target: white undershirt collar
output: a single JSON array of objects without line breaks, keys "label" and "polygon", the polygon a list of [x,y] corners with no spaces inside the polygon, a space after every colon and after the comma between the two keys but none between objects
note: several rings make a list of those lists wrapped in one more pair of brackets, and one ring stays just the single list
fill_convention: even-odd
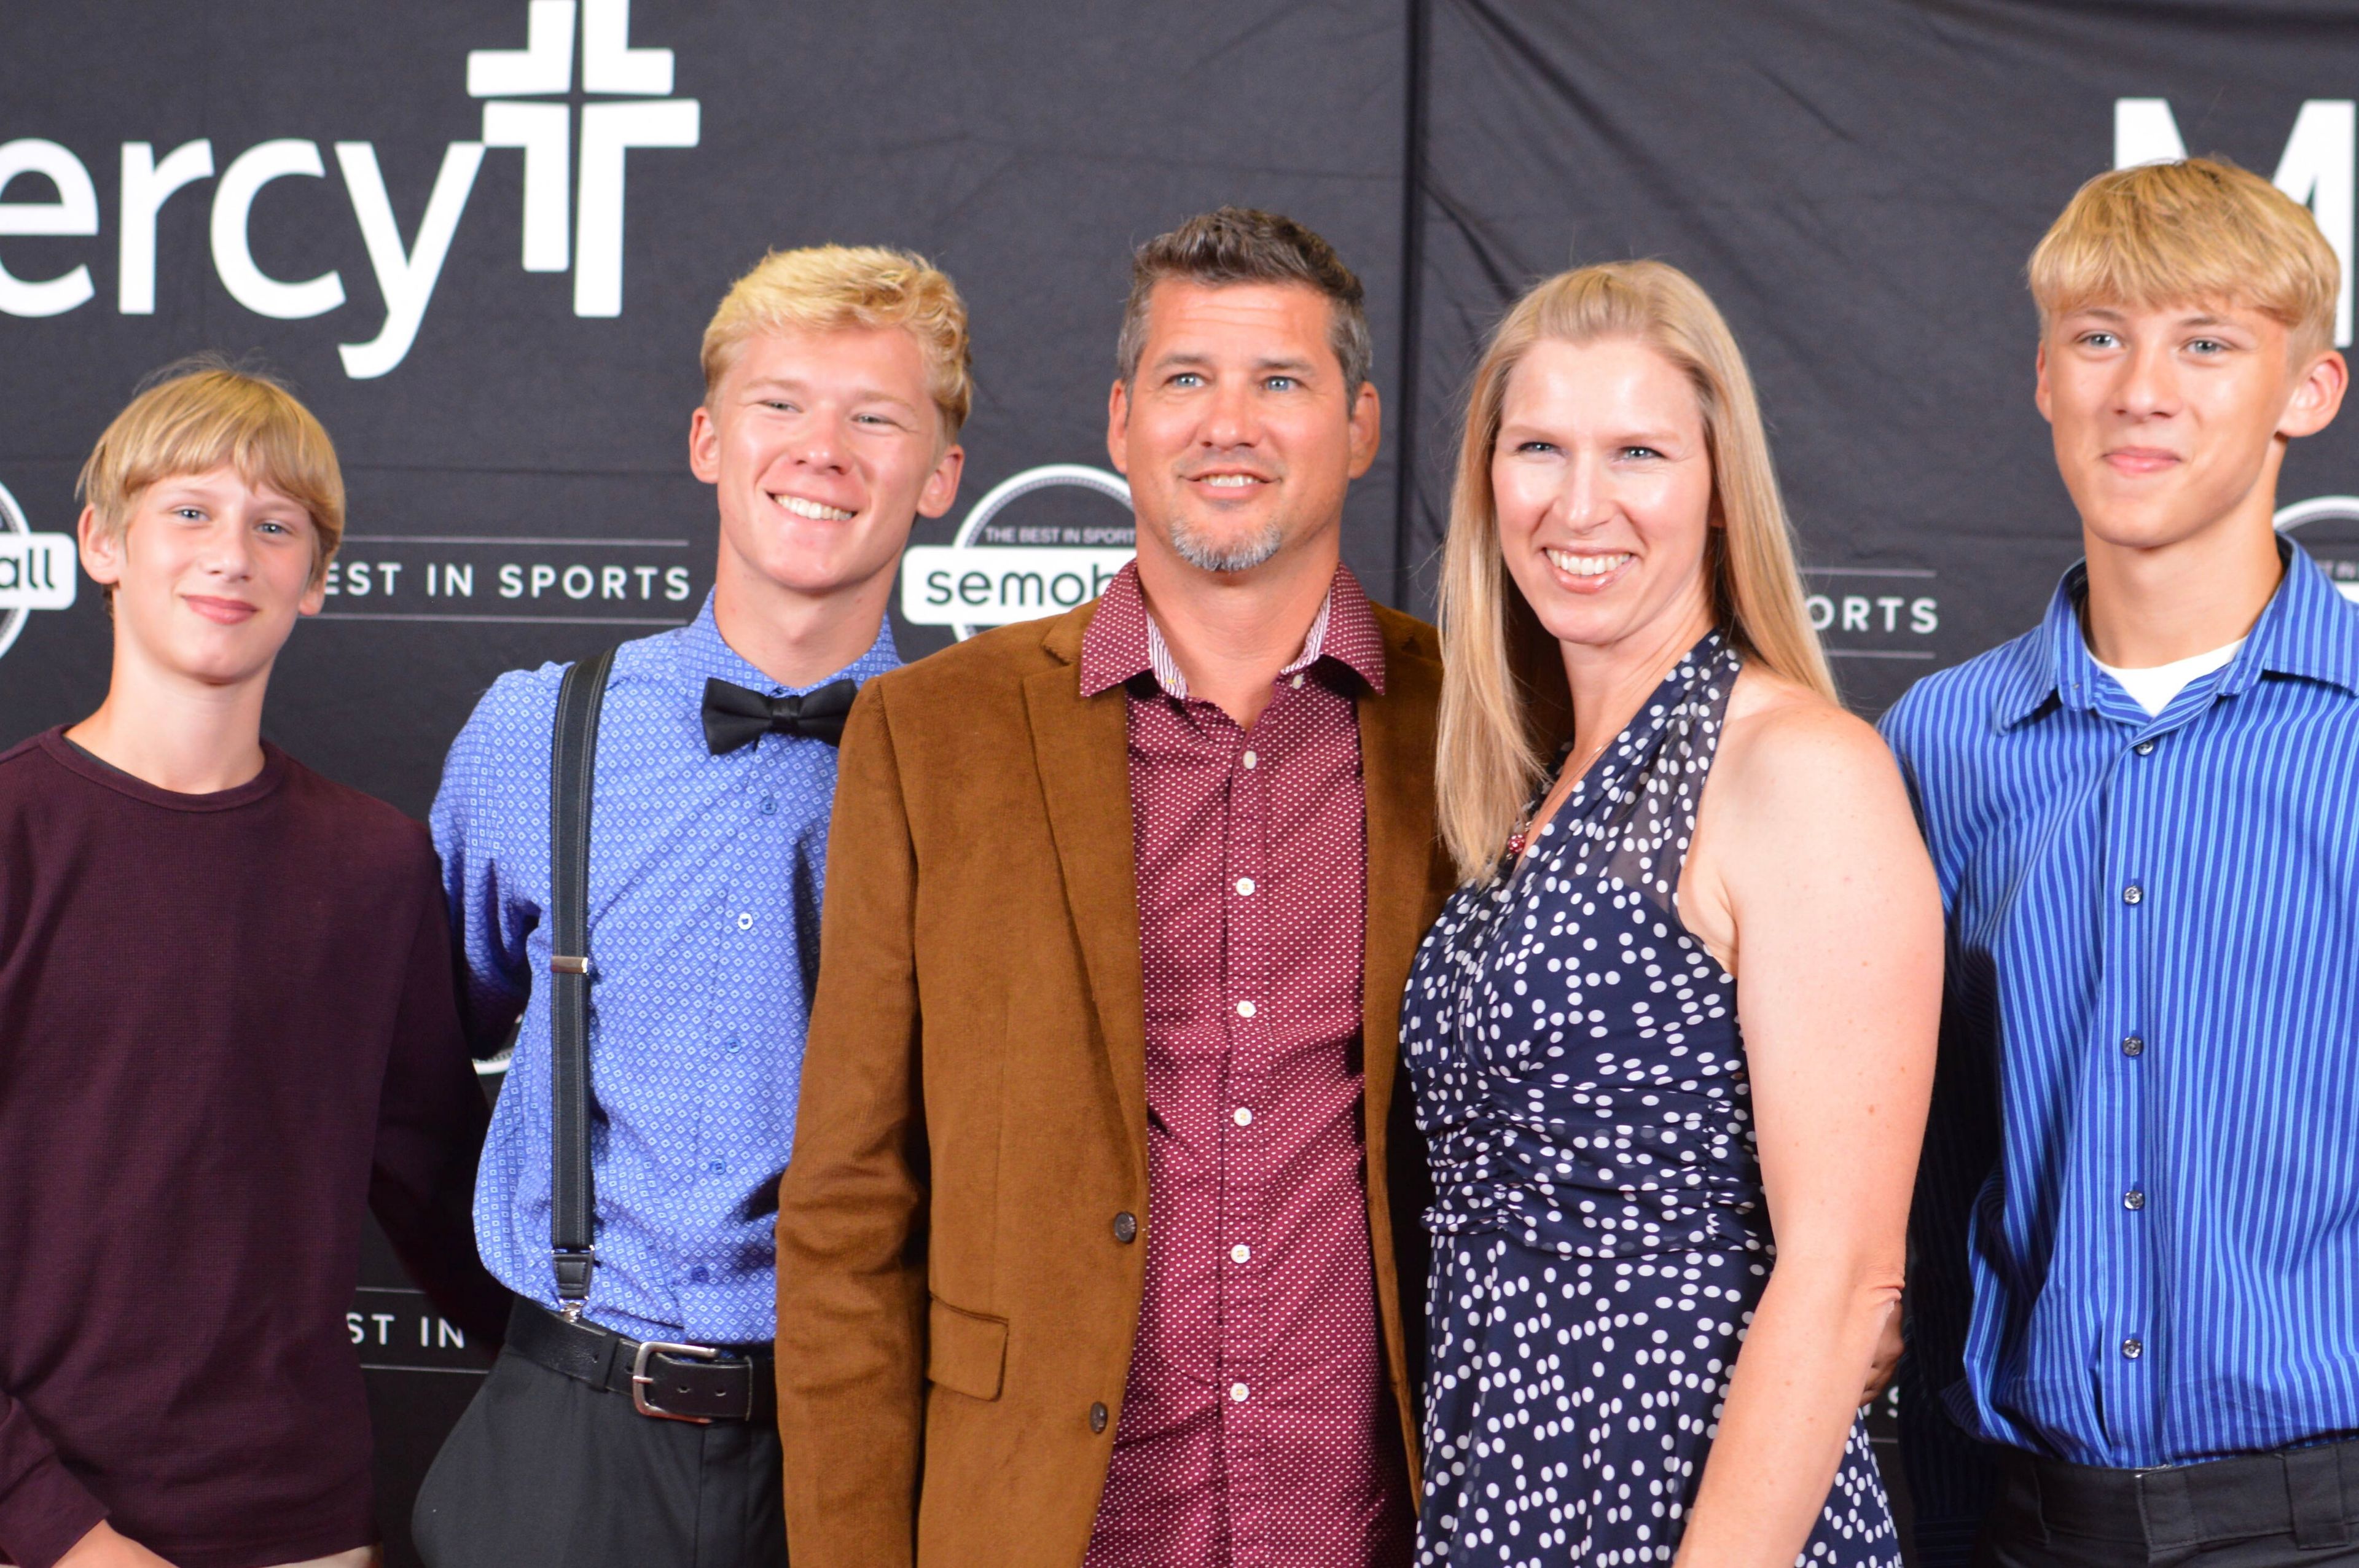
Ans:
[{"label": "white undershirt collar", "polygon": [[2158,716],[2186,686],[2229,665],[2247,641],[2241,637],[2221,648],[2160,665],[2130,669],[2118,668],[2091,655],[2093,661],[2125,690],[2150,717]]}]

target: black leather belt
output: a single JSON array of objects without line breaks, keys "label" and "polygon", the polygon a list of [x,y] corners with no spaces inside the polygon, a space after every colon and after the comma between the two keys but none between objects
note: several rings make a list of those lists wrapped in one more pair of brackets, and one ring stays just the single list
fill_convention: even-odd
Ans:
[{"label": "black leather belt", "polygon": [[706,1424],[717,1421],[773,1422],[776,1418],[775,1362],[768,1349],[735,1350],[676,1342],[637,1341],[586,1321],[571,1322],[520,1298],[512,1310],[506,1346],[537,1364],[605,1391],[627,1394],[640,1415]]},{"label": "black leather belt", "polygon": [[2359,1534],[2359,1439],[2158,1468],[2118,1469],[2073,1465],[2010,1449],[2004,1457],[2009,1505],[2038,1520],[2046,1532],[2158,1549],[2197,1547],[2244,1539],[2290,1534],[2305,1550],[2351,1544]]}]

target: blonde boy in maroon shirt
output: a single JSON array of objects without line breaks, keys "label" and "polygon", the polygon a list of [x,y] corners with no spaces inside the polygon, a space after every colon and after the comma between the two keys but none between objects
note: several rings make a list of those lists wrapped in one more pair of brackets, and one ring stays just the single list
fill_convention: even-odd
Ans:
[{"label": "blonde boy in maroon shirt", "polygon": [[296,762],[259,737],[267,677],[299,616],[318,611],[344,512],[340,469],[319,423],[275,382],[209,363],[172,374],[137,397],[103,436],[82,475],[82,563],[109,596],[114,654],[108,697],[92,716],[0,754],[0,1561],[32,1568],[360,1568],[375,1558],[366,1396],[342,1318],[356,1282],[363,1204],[373,1207],[417,1278],[468,1332],[498,1340],[506,1302],[474,1258],[468,1206],[485,1113],[460,1029],[436,859],[423,826]]}]

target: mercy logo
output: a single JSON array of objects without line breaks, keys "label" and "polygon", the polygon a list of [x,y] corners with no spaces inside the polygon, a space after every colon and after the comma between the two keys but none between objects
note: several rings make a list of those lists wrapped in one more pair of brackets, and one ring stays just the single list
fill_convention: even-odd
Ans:
[{"label": "mercy logo", "polygon": [[625,149],[636,147],[690,148],[701,141],[701,106],[695,99],[673,99],[673,51],[627,46],[629,0],[582,0],[582,84],[588,94],[636,95],[636,102],[588,102],[580,110],[580,180],[574,228],[569,227],[569,150],[573,142],[571,104],[540,100],[571,93],[576,0],[529,0],[527,48],[521,50],[477,49],[468,57],[467,91],[484,100],[483,139],[484,146],[522,148],[524,158],[522,265],[528,272],[564,272],[569,265],[569,236],[573,237],[574,310],[579,317],[615,317],[621,312]]},{"label": "mercy logo", "polygon": [[[574,272],[573,312],[583,318],[616,317],[622,311],[625,152],[631,148],[694,148],[701,138],[700,102],[673,96],[673,51],[629,46],[629,0],[528,0],[525,48],[473,49],[466,59],[466,92],[484,101],[482,140],[450,144],[413,235],[405,242],[371,142],[338,141],[332,149],[385,308],[376,336],[338,348],[346,374],[357,380],[383,376],[400,363],[411,348],[489,146],[523,152],[522,265],[529,272]],[[254,257],[249,224],[256,199],[272,181],[326,177],[319,144],[295,137],[264,142],[242,152],[221,170],[213,190],[209,235],[214,269],[227,293],[249,311],[277,319],[307,319],[342,308],[348,294],[339,271],[292,281],[266,275]],[[121,145],[116,307],[124,316],[155,313],[158,215],[175,192],[216,175],[212,141],[200,137],[158,158],[152,142]],[[102,232],[98,195],[87,165],[69,147],[42,138],[0,143],[0,235],[93,237]],[[30,319],[62,314],[89,303],[97,293],[87,262],[46,280],[15,276],[0,254],[0,312]],[[54,200],[5,200],[19,178],[47,180]],[[577,32],[583,100],[577,107],[573,92]]]},{"label": "mercy logo", "polygon": [[0,487],[0,654],[5,654],[20,634],[30,611],[69,609],[74,601],[77,581],[75,542],[70,535],[32,533],[16,501],[5,487]]},{"label": "mercy logo", "polygon": [[993,488],[970,511],[949,546],[912,546],[905,552],[901,580],[901,615],[911,624],[951,626],[961,641],[984,628],[1060,612],[1098,597],[1135,553],[1134,526],[1126,515],[1120,524],[1085,526],[1040,523],[1022,524],[994,521],[1010,503],[1047,489],[1074,487],[1103,495],[1128,509],[1131,495],[1121,475],[1082,464],[1050,464],[1018,472]]}]

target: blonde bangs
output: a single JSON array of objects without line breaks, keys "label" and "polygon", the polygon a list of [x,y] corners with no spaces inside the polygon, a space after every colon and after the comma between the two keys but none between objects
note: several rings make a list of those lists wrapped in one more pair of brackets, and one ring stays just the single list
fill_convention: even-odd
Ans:
[{"label": "blonde bangs", "polygon": [[322,581],[344,531],[345,494],[339,461],[324,428],[304,406],[274,379],[208,358],[169,368],[128,405],[102,435],[78,478],[77,492],[92,507],[102,528],[120,535],[141,494],[161,479],[231,466],[248,488],[274,490],[304,508],[315,531],[314,587]]},{"label": "blonde bangs", "polygon": [[1791,534],[1749,373],[1723,317],[1693,280],[1665,264],[1645,261],[1583,267],[1544,281],[1517,300],[1495,331],[1472,380],[1445,542],[1437,618],[1445,655],[1437,762],[1437,800],[1441,835],[1462,881],[1477,881],[1491,871],[1573,719],[1560,652],[1506,571],[1490,472],[1508,376],[1534,343],[1629,338],[1647,344],[1687,375],[1699,399],[1713,469],[1713,503],[1722,524],[1708,536],[1705,562],[1717,622],[1745,653],[1773,672],[1834,700],[1835,686],[1807,610]]},{"label": "blonde bangs", "polygon": [[929,393],[943,422],[943,445],[956,439],[972,408],[973,384],[967,310],[953,282],[919,255],[886,247],[826,245],[771,253],[734,283],[712,316],[702,339],[701,359],[709,399],[750,338],[766,331],[901,328],[917,341],[928,368]]},{"label": "blonde bangs", "polygon": [[2341,264],[2308,210],[2260,177],[2220,158],[2195,158],[2142,165],[2100,175],[2083,185],[2035,249],[2027,266],[2028,283],[2045,328],[2059,316],[2098,304],[2149,308],[2184,303],[2221,302],[2257,309],[2286,328],[2299,353],[2331,347],[2341,287]]}]

